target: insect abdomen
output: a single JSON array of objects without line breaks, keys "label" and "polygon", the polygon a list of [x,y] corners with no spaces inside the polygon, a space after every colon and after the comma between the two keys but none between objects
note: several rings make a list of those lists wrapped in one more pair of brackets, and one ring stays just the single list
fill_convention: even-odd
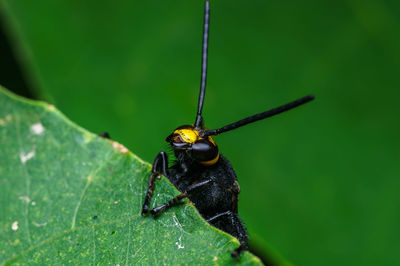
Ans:
[{"label": "insect abdomen", "polygon": [[208,167],[203,166],[197,167],[193,165],[189,167],[190,171],[181,176],[178,172],[174,171],[177,167],[172,167],[170,179],[179,190],[183,192],[194,182],[198,183],[210,180],[209,184],[203,186],[190,193],[189,198],[203,217],[212,225],[225,232],[230,234],[238,239],[245,248],[247,245],[247,233],[243,224],[238,215],[237,211],[239,188],[237,181],[236,176],[230,163],[224,156],[220,155],[220,158],[216,164]]}]

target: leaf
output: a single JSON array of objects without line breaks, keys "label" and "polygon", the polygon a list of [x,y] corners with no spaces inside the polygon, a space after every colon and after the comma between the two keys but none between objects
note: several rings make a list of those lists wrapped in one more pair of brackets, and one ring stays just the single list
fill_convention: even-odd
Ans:
[{"label": "leaf", "polygon": [[[230,252],[238,246],[238,241],[229,235],[211,226],[203,220],[194,207],[189,202],[171,209],[156,219],[141,216],[140,212],[149,173],[150,165],[134,155],[122,145],[114,141],[101,138],[81,128],[70,121],[51,105],[24,99],[0,88],[0,202],[1,206],[0,219],[0,264],[112,264],[117,265],[140,264],[222,264],[235,262],[230,256]],[[163,177],[157,184],[153,205],[160,204],[179,192]],[[240,264],[261,264],[258,258],[246,251],[240,260]]]}]

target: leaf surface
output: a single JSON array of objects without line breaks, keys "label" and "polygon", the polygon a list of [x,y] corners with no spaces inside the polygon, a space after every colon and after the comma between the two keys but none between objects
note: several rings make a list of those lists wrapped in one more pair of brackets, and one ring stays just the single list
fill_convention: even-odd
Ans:
[{"label": "leaf surface", "polygon": [[[81,128],[70,121],[51,105],[39,102],[35,102],[18,97],[0,88],[0,206],[0,264],[112,264],[117,265],[140,264],[218,264],[235,263],[229,253],[238,246],[238,241],[229,235],[214,228],[204,221],[193,206],[189,202],[169,210],[157,219],[141,216],[140,212],[151,166],[137,157],[120,144],[114,141],[101,138]],[[153,199],[153,206],[161,204],[179,192],[163,177],[158,181]],[[240,260],[240,264],[261,264],[257,258],[246,251]]]}]

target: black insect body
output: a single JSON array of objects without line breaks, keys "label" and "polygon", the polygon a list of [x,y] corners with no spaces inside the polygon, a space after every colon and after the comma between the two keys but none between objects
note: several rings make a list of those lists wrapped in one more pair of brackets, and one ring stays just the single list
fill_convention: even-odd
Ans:
[{"label": "black insect body", "polygon": [[[147,191],[142,209],[142,214],[151,213],[154,217],[167,209],[180,203],[182,199],[189,198],[199,212],[207,222],[237,238],[240,242],[240,247],[232,252],[232,256],[237,257],[242,250],[247,249],[247,232],[238,215],[238,196],[240,191],[236,175],[230,163],[219,151],[217,145],[211,137],[280,113],[286,111],[310,101],[315,97],[310,95],[281,106],[246,118],[218,129],[212,130],[205,129],[203,125],[202,110],[204,100],[206,83],[209,18],[209,2],[207,1],[205,7],[202,58],[201,83],[197,114],[194,125],[185,125],[177,128],[166,139],[173,149],[176,160],[169,168],[167,153],[161,152],[157,155],[153,163]],[[153,194],[156,178],[161,175],[165,175],[181,193],[167,202],[153,209],[149,209],[150,201]]]}]

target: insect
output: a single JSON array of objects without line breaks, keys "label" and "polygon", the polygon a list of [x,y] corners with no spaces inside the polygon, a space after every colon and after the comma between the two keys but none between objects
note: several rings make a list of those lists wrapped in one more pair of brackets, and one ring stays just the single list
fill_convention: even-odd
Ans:
[{"label": "insect", "polygon": [[[231,256],[236,257],[244,250],[248,249],[248,235],[244,226],[238,215],[238,196],[240,191],[236,175],[230,163],[219,151],[218,147],[212,137],[248,124],[286,111],[313,100],[314,96],[310,95],[270,110],[240,120],[217,129],[209,130],[204,127],[202,113],[206,86],[210,7],[209,1],[205,1],[202,50],[201,79],[197,113],[194,125],[184,125],[177,128],[165,139],[171,146],[177,160],[169,167],[167,154],[163,151],[157,154],[154,160],[146,194],[142,208],[142,215],[150,214],[156,216],[169,208],[179,204],[183,198],[189,198],[205,220],[212,225],[230,234],[238,239],[240,243],[240,247],[232,252]],[[167,202],[152,209],[149,208],[157,177],[162,175],[166,176],[170,181],[181,193]]]}]

